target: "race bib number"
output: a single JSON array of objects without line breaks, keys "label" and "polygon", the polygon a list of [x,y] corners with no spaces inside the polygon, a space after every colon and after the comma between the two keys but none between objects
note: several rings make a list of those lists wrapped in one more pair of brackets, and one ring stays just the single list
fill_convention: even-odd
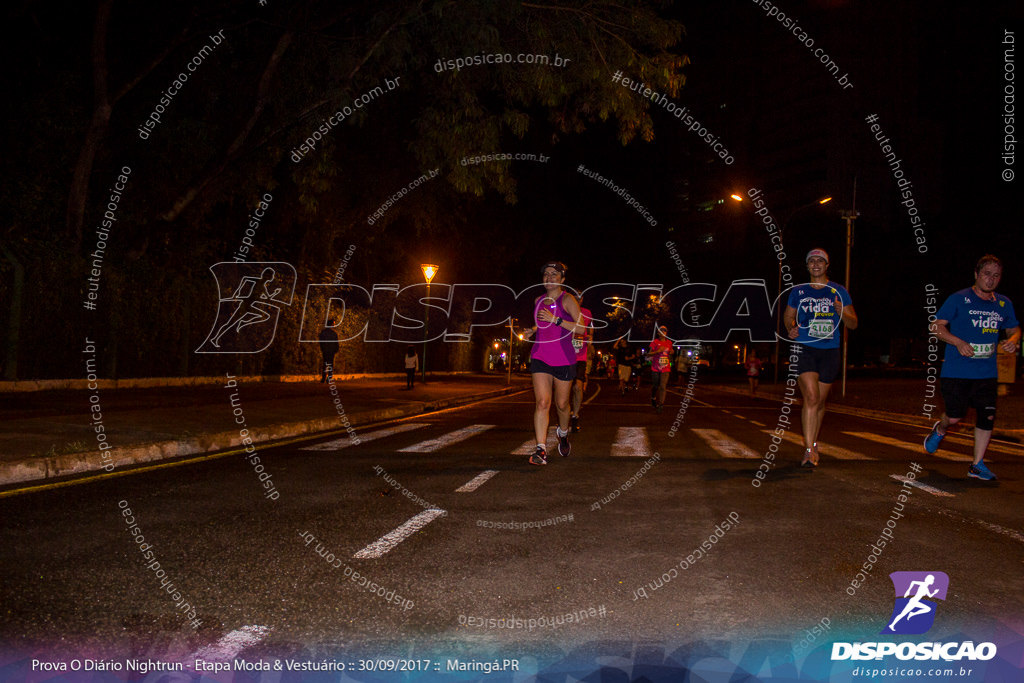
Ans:
[{"label": "race bib number", "polygon": [[572,344],[574,349],[576,353],[580,353],[584,347],[584,343],[583,339],[574,337],[572,340]]},{"label": "race bib number", "polygon": [[834,325],[831,319],[825,318],[818,318],[813,320],[809,323],[808,332],[809,336],[816,339],[828,339],[832,337],[834,329]]},{"label": "race bib number", "polygon": [[667,368],[669,365],[669,361],[667,355],[662,354],[658,359],[657,362],[659,368]]},{"label": "race bib number", "polygon": [[983,359],[992,357],[995,349],[995,344],[990,343],[988,344],[978,344],[972,343],[971,345],[974,351],[974,358]]}]

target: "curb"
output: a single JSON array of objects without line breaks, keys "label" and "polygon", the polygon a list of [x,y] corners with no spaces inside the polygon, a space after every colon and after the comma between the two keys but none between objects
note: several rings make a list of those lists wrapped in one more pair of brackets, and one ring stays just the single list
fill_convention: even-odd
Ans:
[{"label": "curb", "polygon": [[[24,459],[0,464],[0,486],[5,486],[66,477],[103,470],[110,473],[135,466],[159,461],[218,452],[241,446],[243,441],[237,430],[233,430],[189,438],[131,445],[116,449],[106,461],[98,451],[91,451],[39,458]],[[354,427],[429,412],[529,390],[529,387],[512,386],[489,392],[443,399],[427,403],[368,411],[348,415],[349,424]],[[343,430],[336,416],[249,429],[249,437],[254,444],[267,445],[277,441],[324,432]]]},{"label": "curb", "polygon": [[[220,385],[224,380],[223,375],[211,376],[109,379],[97,379],[91,382],[84,378],[70,379],[0,381],[0,394],[11,394],[63,390],[106,390],[181,387],[213,386]],[[320,378],[319,373],[308,375],[265,375],[236,377],[238,381],[277,383],[300,383],[315,382]],[[362,379],[384,379],[405,378],[406,374],[402,373],[351,373],[334,375],[335,381],[344,381]],[[475,374],[469,371],[428,372],[429,376],[449,376]]]},{"label": "curb", "polygon": [[[828,410],[832,412],[877,419],[882,419],[907,425],[924,427],[930,429],[936,422],[936,418],[927,418],[920,416],[886,412],[852,407],[829,403]],[[1024,430],[1003,430],[995,429],[993,433],[993,438],[1019,444],[1024,443]],[[748,395],[748,390],[720,385],[709,385],[705,388],[731,393]],[[759,394],[759,398],[782,402],[783,399],[770,394]],[[802,399],[797,398],[796,405],[802,405]],[[974,425],[967,423],[962,423],[965,427]]]}]

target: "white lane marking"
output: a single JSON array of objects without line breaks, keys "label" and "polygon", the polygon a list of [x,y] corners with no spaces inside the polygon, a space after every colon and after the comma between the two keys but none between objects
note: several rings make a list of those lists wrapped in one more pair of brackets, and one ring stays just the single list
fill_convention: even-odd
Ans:
[{"label": "white lane marking", "polygon": [[1014,530],[1003,527],[1002,526],[978,520],[977,523],[982,527],[987,529],[1010,537],[1020,542],[1024,542],[1024,535]]},{"label": "white lane marking", "polygon": [[494,427],[496,425],[472,425],[467,427],[450,432],[439,437],[418,443],[399,450],[401,452],[428,453],[436,451],[467,439],[477,434],[481,433]]},{"label": "white lane marking", "polygon": [[903,475],[892,474],[890,477],[897,480],[914,486],[939,497],[954,497],[956,495],[921,483],[915,480],[910,479]]},{"label": "white lane marking", "polygon": [[243,649],[259,644],[268,633],[270,629],[266,626],[248,625],[224,635],[216,642],[206,646],[197,652],[193,659],[200,659],[211,662],[223,662],[232,661]]},{"label": "white lane marking", "polygon": [[[535,439],[530,439],[510,453],[513,455],[531,455],[535,450],[537,444]],[[557,447],[556,427],[551,426],[548,431],[546,443],[546,449],[549,454]]]},{"label": "white lane marking", "polygon": [[[408,423],[397,425],[395,427],[378,430],[365,434],[360,434],[358,437],[360,442],[366,442],[413,430],[427,426],[427,423]],[[347,436],[338,439],[302,448],[299,450],[314,451],[333,451],[342,449],[353,445],[353,440]]]},{"label": "white lane marking", "polygon": [[728,458],[758,459],[762,456],[745,445],[735,440],[718,430],[710,429],[692,429],[691,431],[697,434],[713,449],[723,457]]},{"label": "white lane marking", "polygon": [[397,528],[356,553],[353,557],[358,559],[379,558],[417,531],[421,529],[438,517],[446,515],[445,510],[435,509],[428,509],[415,516]]},{"label": "white lane marking", "polygon": [[[913,444],[892,438],[865,432],[843,432],[845,434],[888,445],[894,446],[920,454],[924,453],[923,442],[917,444]],[[940,451],[931,456],[959,462],[974,462],[971,456],[948,453],[944,453]]]},{"label": "white lane marking", "polygon": [[615,440],[611,447],[611,455],[618,457],[648,457],[652,454],[646,428],[628,427],[619,427],[616,434]]},{"label": "white lane marking", "polygon": [[[986,450],[986,454],[989,452],[996,452],[1018,456],[1024,455],[1024,451],[1022,451],[1020,446],[1005,445],[996,443],[993,439]],[[973,452],[973,437],[960,434],[955,435],[947,433],[942,443],[945,444],[952,443],[964,446]]]},{"label": "white lane marking", "polygon": [[[711,404],[696,398],[695,396],[691,395],[690,398],[690,404],[698,404],[702,407],[710,407],[708,408],[716,407]],[[679,396],[685,396],[684,392],[677,389],[671,389],[670,392],[675,394]]]},{"label": "white lane marking", "polygon": [[472,492],[499,472],[496,470],[486,470],[456,490],[456,492],[465,493]]},{"label": "white lane marking", "polygon": [[951,511],[942,509],[936,509],[937,513],[948,517],[960,523],[969,524],[975,524],[984,529],[1007,536],[1019,542],[1024,543],[1024,535],[1015,530],[974,518],[969,518]]},{"label": "white lane marking", "polygon": [[[826,455],[842,460],[875,460],[877,459],[866,455],[829,444],[818,442],[819,452]],[[782,438],[803,448],[804,442],[802,437],[787,431],[786,435]],[[772,435],[775,433],[770,430],[764,430],[765,434]]]}]

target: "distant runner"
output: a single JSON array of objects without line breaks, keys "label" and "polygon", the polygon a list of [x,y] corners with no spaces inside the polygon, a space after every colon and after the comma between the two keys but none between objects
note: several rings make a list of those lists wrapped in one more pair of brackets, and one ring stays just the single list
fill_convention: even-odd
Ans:
[{"label": "distant runner", "polygon": [[750,354],[744,364],[747,374],[748,380],[750,387],[751,396],[755,396],[762,367],[762,362],[757,356],[755,350],[751,350]]},{"label": "distant runner", "polygon": [[[585,329],[573,333],[572,338],[573,347],[576,351],[576,369],[571,391],[571,399],[572,407],[570,419],[571,431],[575,433],[580,432],[579,417],[583,397],[587,388],[589,369],[591,364],[590,357],[591,343],[593,331],[590,325],[592,318],[591,311],[581,306],[577,329],[581,326]],[[582,296],[578,302],[582,305]]]},{"label": "distant runner", "polygon": [[632,362],[635,356],[633,351],[624,337],[620,337],[613,345],[612,350],[619,380],[620,395],[625,395],[627,389],[627,385],[632,372]]},{"label": "distant runner", "polygon": [[[926,453],[935,454],[948,430],[953,429],[966,414],[968,407],[974,407],[977,416],[974,434],[974,459],[967,476],[984,480],[995,480],[996,476],[983,462],[992,434],[996,409],[998,368],[996,353],[997,346],[1009,353],[1016,353],[1021,339],[1021,330],[1010,299],[994,292],[1001,280],[1002,264],[998,257],[988,254],[980,259],[975,269],[975,282],[972,287],[959,291],[949,297],[935,315],[935,320],[930,325],[931,333],[947,344],[940,379],[945,411],[924,441]],[[999,343],[1000,329],[1007,331],[1008,338]]]},{"label": "distant runner", "polygon": [[672,343],[667,337],[667,326],[660,326],[648,352],[647,356],[651,361],[652,384],[651,397],[652,406],[656,408],[658,413],[662,412],[666,396],[668,380],[671,370],[671,358],[674,351]]}]

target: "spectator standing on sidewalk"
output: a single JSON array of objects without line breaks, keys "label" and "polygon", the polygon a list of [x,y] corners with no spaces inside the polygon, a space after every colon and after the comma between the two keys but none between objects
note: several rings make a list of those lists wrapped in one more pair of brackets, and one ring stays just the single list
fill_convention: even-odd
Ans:
[{"label": "spectator standing on sidewalk", "polygon": [[[998,346],[1008,353],[1016,353],[1021,339],[1021,330],[1012,304],[1008,298],[995,292],[1001,280],[1002,264],[998,257],[988,254],[980,259],[975,269],[975,282],[972,287],[958,291],[949,297],[936,313],[929,332],[947,344],[940,379],[945,411],[925,439],[924,446],[927,453],[934,455],[948,430],[953,429],[966,414],[968,406],[976,410],[973,462],[967,476],[984,480],[995,480],[996,476],[983,462],[992,434],[996,410],[998,367],[996,350]],[[1006,330],[1008,338],[999,342],[999,330]]]},{"label": "spectator standing on sidewalk", "polygon": [[333,368],[334,358],[339,348],[339,340],[336,332],[332,329],[334,325],[333,319],[328,319],[325,326],[318,336],[322,360],[321,383],[324,383],[333,378]]},{"label": "spectator standing on sidewalk", "polygon": [[410,390],[414,388],[415,375],[419,368],[419,357],[413,344],[408,345],[404,360],[407,382],[406,390]]}]

